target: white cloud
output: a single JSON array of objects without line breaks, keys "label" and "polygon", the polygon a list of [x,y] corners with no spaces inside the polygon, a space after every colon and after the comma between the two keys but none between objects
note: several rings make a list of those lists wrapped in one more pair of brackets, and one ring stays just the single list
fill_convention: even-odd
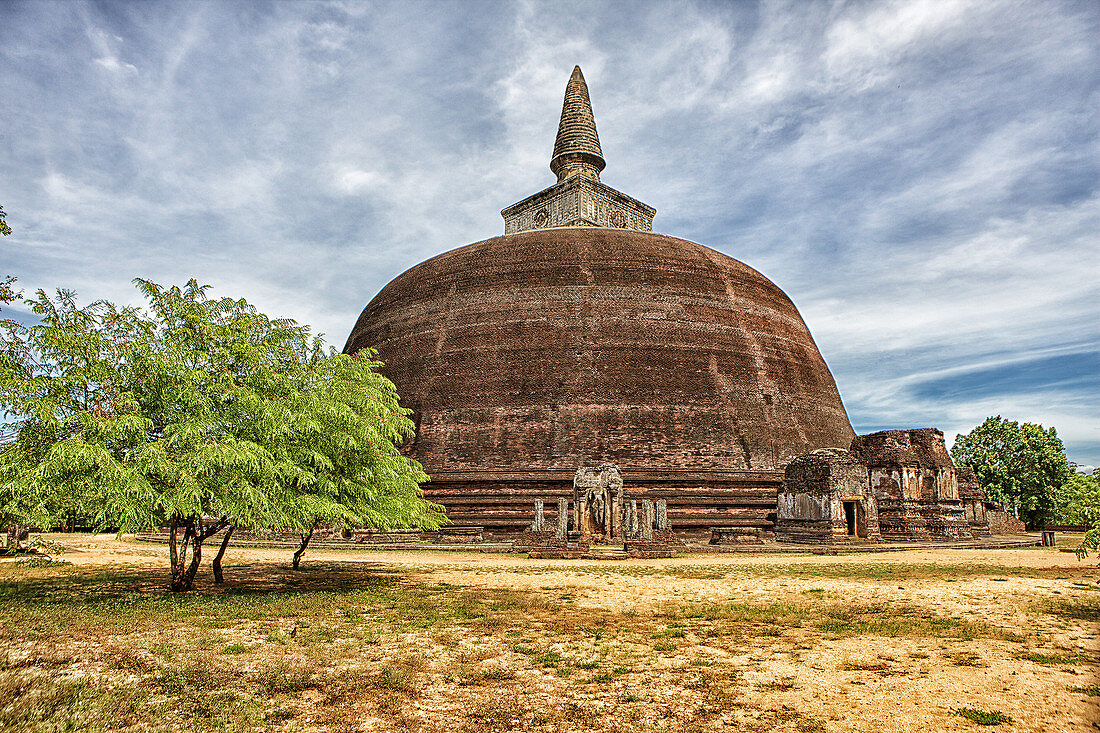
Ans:
[{"label": "white cloud", "polygon": [[137,67],[129,63],[121,62],[116,56],[106,56],[94,60],[94,63],[110,72],[115,73],[125,72],[126,73],[137,73]]},{"label": "white cloud", "polygon": [[883,82],[892,76],[891,71],[900,59],[908,55],[924,53],[929,41],[941,44],[964,32],[967,24],[973,23],[976,9],[989,7],[989,3],[967,2],[960,0],[899,0],[894,2],[871,4],[863,15],[856,17],[841,17],[826,33],[827,45],[823,59],[830,75],[837,83],[864,88]]}]

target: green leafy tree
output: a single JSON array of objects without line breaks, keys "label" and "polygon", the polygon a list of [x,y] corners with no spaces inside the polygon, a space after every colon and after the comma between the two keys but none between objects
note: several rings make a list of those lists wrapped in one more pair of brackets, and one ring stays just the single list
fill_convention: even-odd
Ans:
[{"label": "green leafy tree", "polygon": [[1060,523],[1075,525],[1084,525],[1089,528],[1077,550],[1078,557],[1082,558],[1088,555],[1089,550],[1100,550],[1100,478],[1094,470],[1092,476],[1079,473],[1074,474],[1066,484],[1063,493],[1063,505],[1059,518]]},{"label": "green leafy tree", "polygon": [[6,236],[11,234],[12,232],[6,221],[6,214],[4,211],[2,206],[0,206],[0,235]]},{"label": "green leafy tree", "polygon": [[1062,489],[1074,472],[1066,457],[1063,445],[1054,428],[1044,429],[1040,424],[1012,422],[996,416],[988,418],[979,426],[966,435],[957,435],[951,454],[956,463],[973,468],[988,499],[1006,504],[1031,530],[1039,527],[1056,517],[1062,502]]},{"label": "green leafy tree", "polygon": [[[15,355],[0,373],[0,400],[10,414],[18,415],[16,440],[0,453],[0,500],[8,511],[41,524],[66,511],[92,511],[97,524],[129,532],[166,524],[170,530],[171,589],[190,590],[199,567],[203,543],[219,532],[239,526],[306,533],[320,519],[356,526],[437,528],[444,520],[441,508],[424,500],[419,484],[427,479],[419,464],[400,453],[397,446],[412,435],[413,424],[399,404],[395,387],[375,370],[380,365],[370,354],[338,355],[294,321],[270,319],[242,300],[208,298],[207,287],[191,281],[184,287],[163,288],[147,280],[134,281],[148,301],[148,309],[120,308],[101,301],[80,309],[69,291],[28,301],[42,323],[24,330],[9,325],[7,338]],[[224,542],[214,562],[218,581]]]},{"label": "green leafy tree", "polygon": [[1062,505],[1058,519],[1059,523],[1073,525],[1100,526],[1100,476],[1075,473],[1070,478],[1063,488]]}]

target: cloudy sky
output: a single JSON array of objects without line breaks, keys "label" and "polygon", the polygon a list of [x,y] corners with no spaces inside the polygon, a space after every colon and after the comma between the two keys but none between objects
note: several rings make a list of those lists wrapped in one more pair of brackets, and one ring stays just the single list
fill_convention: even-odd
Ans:
[{"label": "cloudy sky", "polygon": [[16,233],[0,241],[0,274],[15,274],[26,289],[70,287],[85,297],[138,303],[132,277],[179,284],[192,276],[221,294],[248,298],[266,312],[312,324],[340,348],[363,306],[394,276],[434,254],[503,232],[500,209],[550,184],[549,159],[565,84],[574,63],[583,66],[607,159],[603,181],[657,208],[655,230],[709,245],[764,272],[793,298],[831,366],[856,431],[938,425],[950,439],[995,414],[1057,427],[1073,461],[1100,466],[1100,2],[908,0],[896,2],[424,2],[4,2],[0,4],[0,200]]}]

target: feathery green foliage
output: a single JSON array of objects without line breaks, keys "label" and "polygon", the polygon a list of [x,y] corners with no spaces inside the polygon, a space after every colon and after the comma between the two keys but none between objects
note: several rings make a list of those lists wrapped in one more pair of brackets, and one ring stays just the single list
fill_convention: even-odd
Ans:
[{"label": "feathery green foliage", "polygon": [[16,278],[12,276],[4,276],[0,281],[0,304],[5,304],[10,303],[21,298],[21,292],[15,289]]},{"label": "feathery green foliage", "polygon": [[[80,309],[72,293],[60,290],[54,299],[41,292],[29,304],[42,323],[29,329],[3,323],[5,358],[0,368],[0,404],[16,419],[17,437],[0,455],[0,516],[46,525],[71,512],[92,513],[97,524],[130,532],[167,524],[171,529],[172,589],[189,590],[198,567],[203,540],[231,526],[307,532],[319,519],[355,526],[436,528],[443,520],[441,508],[424,500],[418,484],[428,479],[418,463],[400,454],[397,446],[414,431],[392,383],[374,370],[381,364],[363,352],[354,356],[336,354],[294,321],[267,318],[243,300],[213,299],[193,279],[184,287],[165,288],[140,278],[135,282],[149,303],[148,309],[118,308],[102,300]],[[183,530],[182,549],[175,541]]]},{"label": "feathery green foliage", "polygon": [[1100,527],[1094,527],[1085,534],[1075,551],[1079,560],[1088,556],[1089,551],[1096,551],[1100,550]]}]

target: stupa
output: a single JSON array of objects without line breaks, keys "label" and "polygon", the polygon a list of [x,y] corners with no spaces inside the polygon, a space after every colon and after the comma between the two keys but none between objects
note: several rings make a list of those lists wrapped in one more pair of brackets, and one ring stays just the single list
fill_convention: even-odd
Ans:
[{"label": "stupa", "polygon": [[426,497],[444,505],[453,522],[499,532],[520,530],[530,522],[532,502],[570,495],[577,467],[613,463],[621,468],[624,485],[635,495],[666,499],[672,526],[688,533],[722,525],[771,527],[784,468],[796,457],[821,448],[847,448],[855,437],[832,376],[803,320],[789,297],[766,277],[740,261],[700,244],[652,232],[654,209],[600,181],[605,166],[585,79],[577,66],[569,79],[550,166],[557,183],[503,210],[505,234],[448,251],[411,268],[384,287],[363,311],[345,346],[345,353],[374,347],[416,424],[416,437],[404,449],[423,464],[432,481],[424,486]]}]

